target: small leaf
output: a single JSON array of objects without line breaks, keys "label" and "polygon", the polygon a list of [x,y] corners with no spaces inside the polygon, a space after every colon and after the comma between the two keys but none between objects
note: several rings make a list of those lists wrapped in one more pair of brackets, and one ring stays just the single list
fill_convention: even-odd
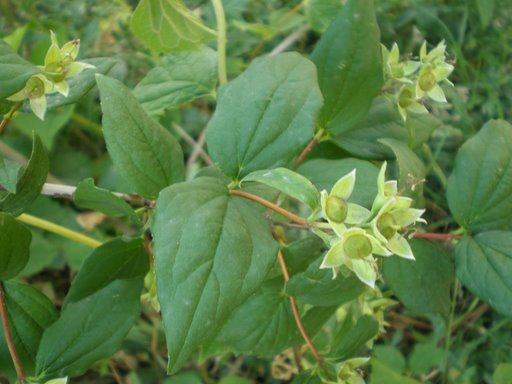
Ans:
[{"label": "small leaf", "polygon": [[203,177],[184,183],[176,184],[162,191],[158,199],[153,226],[155,266],[159,297],[169,353],[169,372],[176,372],[199,346],[208,344],[233,311],[258,289],[276,260],[277,246],[271,235],[269,224],[264,215],[265,209],[252,202],[240,197],[230,196],[222,179]]},{"label": "small leaf", "polygon": [[304,3],[306,16],[313,30],[320,33],[324,32],[330,24],[339,13],[343,5],[341,0],[306,0]]},{"label": "small leaf", "polygon": [[79,207],[101,212],[109,216],[117,217],[120,216],[127,216],[135,225],[140,226],[141,222],[132,207],[126,202],[108,190],[96,187],[92,178],[88,178],[79,183],[73,197],[75,204]]},{"label": "small leaf", "polygon": [[31,233],[26,227],[9,214],[5,213],[0,213],[0,281],[10,279],[14,277],[24,268],[28,261],[29,257],[29,250],[31,239]]},{"label": "small leaf", "polygon": [[494,372],[493,377],[493,383],[496,384],[509,384],[511,383],[512,373],[512,363],[502,363],[498,364]]},{"label": "small leaf", "polygon": [[365,286],[354,274],[350,273],[346,275],[340,272],[334,280],[332,271],[327,269],[319,269],[323,256],[310,265],[306,271],[292,276],[286,286],[286,292],[290,295],[294,296],[299,300],[305,303],[317,306],[327,306],[340,305],[348,302],[356,298],[365,291]]},{"label": "small leaf", "polygon": [[0,99],[3,99],[12,95],[24,88],[26,82],[31,76],[40,72],[40,70],[36,67],[16,54],[7,43],[0,39]]},{"label": "small leaf", "polygon": [[264,171],[255,171],[245,177],[241,182],[250,182],[248,181],[258,182],[274,188],[304,203],[313,211],[315,211],[319,203],[319,192],[312,183],[308,179],[297,173],[285,168],[278,168]]},{"label": "small leaf", "polygon": [[455,249],[457,276],[466,287],[499,312],[508,316],[512,316],[512,281],[510,277],[512,273],[512,232],[502,231],[490,231],[479,234],[472,238],[464,237],[457,245]]},{"label": "small leaf", "polygon": [[318,42],[311,56],[318,69],[318,80],[325,102],[319,118],[319,124],[333,136],[337,136],[356,127],[365,117],[374,98],[380,90],[383,83],[383,77],[379,27],[375,15],[373,0],[349,0]]},{"label": "small leaf", "polygon": [[408,129],[414,132],[413,141],[413,148],[417,148],[427,141],[433,131],[441,126],[442,122],[431,114],[409,114],[407,122],[409,128],[404,127],[404,122],[394,102],[385,97],[379,96],[374,101],[365,119],[361,122],[353,129],[333,138],[335,144],[352,154],[358,157],[380,160],[393,159],[394,155],[390,148],[377,141],[382,138],[390,138],[408,143],[409,139],[408,134]]},{"label": "small leaf", "polygon": [[110,241],[95,249],[85,260],[73,282],[69,291],[66,297],[65,306],[83,299],[102,289],[115,280],[126,279],[137,277],[143,278],[149,270],[148,257],[145,252],[142,239],[138,238],[130,240],[130,239],[119,238]]},{"label": "small leaf", "polygon": [[[28,285],[12,281],[3,283],[5,294],[5,300],[8,316],[9,326],[14,342],[15,347],[27,373],[33,373],[35,366],[35,358],[44,329],[46,328],[57,319],[57,313],[51,301],[37,289]],[[0,326],[0,372],[3,373],[7,371],[8,367],[12,367],[12,361],[6,346],[2,328]]]},{"label": "small leaf", "polygon": [[16,162],[6,158],[0,158],[0,186],[4,188],[7,192],[12,193],[16,193],[16,187],[18,176],[21,166]]},{"label": "small leaf", "polygon": [[447,314],[450,306],[450,288],[454,278],[454,266],[448,255],[432,243],[421,240],[409,240],[416,260],[410,260],[399,257],[384,258],[383,273],[385,281],[404,305],[410,309],[421,314]]},{"label": "small leaf", "polygon": [[146,46],[159,53],[167,53],[181,51],[188,51],[197,49],[206,41],[215,37],[215,32],[204,26],[198,17],[193,14],[184,4],[182,0],[141,0],[132,16],[131,27],[135,35],[141,39]]},{"label": "small leaf", "polygon": [[96,75],[98,85],[100,92],[104,134],[108,151],[121,176],[126,179],[137,193],[152,197],[157,195],[160,190],[173,183],[184,180],[184,167],[183,154],[180,146],[176,139],[165,129],[146,114],[136,99],[124,85],[117,80],[100,75]]},{"label": "small leaf", "polygon": [[301,164],[297,171],[309,179],[320,190],[325,190],[330,191],[336,182],[343,176],[356,169],[356,179],[354,189],[349,201],[361,205],[365,207],[370,208],[377,193],[377,178],[379,169],[369,162],[351,158],[338,160],[318,159],[311,160]]},{"label": "small leaf", "polygon": [[16,187],[16,193],[9,193],[0,200],[0,211],[5,211],[17,216],[23,212],[39,195],[45,182],[49,169],[49,162],[47,154],[41,141],[38,135],[34,131],[33,138],[33,147],[30,159],[25,169],[19,178]]},{"label": "small leaf", "polygon": [[380,361],[376,359],[371,359],[372,372],[369,383],[372,384],[420,384],[420,382],[411,378],[404,376],[399,372],[397,372],[387,366]]},{"label": "small leaf", "polygon": [[495,0],[476,0],[476,3],[478,11],[480,18],[482,28],[485,29],[490,23],[493,17],[495,6]]},{"label": "small leaf", "polygon": [[134,95],[149,114],[161,113],[167,108],[175,107],[181,104],[189,102],[197,98],[212,95],[214,92],[217,81],[217,53],[209,48],[205,47],[199,51],[178,53],[163,57],[158,66],[149,71],[133,90]]},{"label": "small leaf", "polygon": [[322,98],[316,80],[316,71],[314,65],[308,60],[296,53],[285,53],[271,58],[261,58],[254,60],[246,71],[221,89],[216,110],[208,125],[206,136],[209,152],[212,158],[227,175],[233,178],[241,178],[254,171],[284,165],[294,157],[313,137],[315,119],[322,102]]},{"label": "small leaf", "polygon": [[356,356],[359,351],[363,348],[366,343],[374,338],[379,333],[379,322],[373,317],[369,315],[362,315],[354,325],[353,322],[348,316],[332,342],[333,349],[330,355],[337,360],[346,360]]},{"label": "small leaf", "polygon": [[62,312],[59,319],[44,331],[36,358],[36,373],[40,381],[67,376],[77,376],[85,372],[92,364],[98,360],[109,357],[118,349],[122,341],[134,323],[139,314],[139,304],[143,281],[140,277],[129,279],[117,280],[93,294],[79,301],[68,304]]},{"label": "small leaf", "polygon": [[456,157],[453,171],[448,181],[447,196],[450,209],[454,217],[461,226],[475,232],[491,230],[507,230],[512,229],[512,171],[511,165],[512,161],[512,126],[503,120],[491,120],[472,138],[467,141],[460,149]]}]

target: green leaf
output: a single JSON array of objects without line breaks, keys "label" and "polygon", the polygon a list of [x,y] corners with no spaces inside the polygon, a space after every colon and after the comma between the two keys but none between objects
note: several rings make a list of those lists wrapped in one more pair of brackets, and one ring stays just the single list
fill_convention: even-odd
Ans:
[{"label": "green leaf", "polygon": [[76,103],[92,89],[96,84],[95,74],[101,74],[108,75],[114,67],[120,61],[112,58],[93,58],[91,59],[81,60],[81,62],[87,63],[95,66],[96,68],[85,69],[77,75],[66,80],[69,85],[69,95],[66,97],[57,92],[46,96],[47,98],[47,108],[50,110],[62,106]]},{"label": "green leaf", "polygon": [[29,257],[29,250],[31,239],[31,233],[26,227],[9,214],[4,213],[0,213],[0,281],[10,279],[14,277],[24,268],[28,261]]},{"label": "green leaf", "polygon": [[72,303],[79,301],[105,287],[115,280],[126,279],[137,277],[143,278],[149,270],[148,257],[144,249],[143,240],[139,238],[133,239],[118,238],[105,243],[94,250],[85,260],[73,282],[69,291],[66,297],[65,306],[69,306]]},{"label": "green leaf", "polygon": [[340,272],[334,280],[332,270],[324,269],[319,269],[323,256],[309,266],[306,271],[293,275],[286,285],[286,292],[290,295],[294,296],[302,302],[318,306],[327,306],[340,305],[348,302],[356,298],[365,291],[365,285],[352,273],[344,274]]},{"label": "green leaf", "polygon": [[[298,330],[290,304],[289,298],[282,293],[283,283],[282,275],[265,283],[261,290],[247,300],[244,304],[237,308],[224,324],[214,342],[215,352],[220,353],[229,351],[266,357],[270,358],[290,347],[303,344],[304,340]],[[324,323],[335,311],[336,307],[314,307],[301,315],[303,324],[310,337],[314,337]]]},{"label": "green leaf", "polygon": [[3,99],[12,95],[24,88],[26,82],[31,76],[40,72],[38,68],[18,56],[7,43],[0,39],[0,99]]},{"label": "green leaf", "polygon": [[404,122],[398,111],[396,104],[387,98],[379,96],[374,101],[365,119],[352,130],[342,134],[332,139],[337,145],[353,155],[364,158],[380,160],[391,159],[394,157],[393,153],[390,148],[377,141],[383,138],[390,138],[408,143],[409,139],[408,134],[408,129],[414,132],[413,139],[413,148],[417,148],[427,141],[433,131],[441,126],[442,122],[431,114],[409,114],[407,123],[410,127],[404,127]]},{"label": "green leaf", "polygon": [[243,179],[242,182],[258,182],[276,189],[304,203],[313,211],[315,211],[319,203],[319,193],[315,186],[308,179],[297,173],[285,168],[277,168],[269,170],[252,172]]},{"label": "green leaf", "polygon": [[20,164],[16,162],[6,158],[0,158],[0,186],[10,193],[16,193],[16,186],[19,172],[21,168]]},{"label": "green leaf", "polygon": [[427,241],[419,240],[409,240],[416,260],[409,260],[395,256],[383,259],[383,273],[385,281],[404,305],[410,309],[420,314],[448,314],[450,303],[450,288],[454,278],[454,266],[449,256],[437,246]]},{"label": "green leaf", "polygon": [[135,225],[140,226],[141,223],[137,215],[131,206],[125,201],[108,190],[96,187],[92,178],[87,178],[78,184],[76,191],[74,192],[73,199],[76,205],[82,208],[101,212],[112,217],[124,216],[128,217]]},{"label": "green leaf", "polygon": [[320,33],[324,32],[340,11],[343,5],[341,0],[304,0],[306,16],[313,30]]},{"label": "green leaf", "polygon": [[158,66],[149,71],[133,90],[134,95],[149,114],[161,113],[167,108],[175,107],[181,104],[189,102],[197,98],[212,95],[214,92],[217,81],[217,55],[214,50],[205,47],[199,51],[178,53],[163,57]]},{"label": "green leaf", "polygon": [[458,277],[466,287],[499,312],[512,317],[512,281],[510,277],[512,273],[512,232],[502,231],[490,231],[479,234],[472,238],[464,237],[457,245],[455,249],[456,261],[456,272]]},{"label": "green leaf", "polygon": [[132,16],[131,25],[132,30],[136,36],[142,40],[146,46],[159,53],[167,53],[181,51],[188,51],[200,48],[203,42],[207,41],[215,37],[215,32],[203,25],[198,17],[193,14],[184,4],[182,0],[141,0]]},{"label": "green leaf", "polygon": [[322,98],[317,84],[315,67],[310,61],[296,53],[286,53],[270,58],[261,58],[254,60],[246,71],[221,89],[216,110],[208,125],[206,135],[209,152],[213,159],[226,174],[234,178],[241,178],[254,171],[284,165],[300,152],[313,137],[316,113],[321,106]]},{"label": "green leaf", "polygon": [[372,384],[420,384],[420,382],[408,377],[402,376],[401,373],[395,371],[384,364],[380,361],[376,359],[371,359],[372,372],[369,383]]},{"label": "green leaf", "polygon": [[234,310],[259,288],[276,259],[277,245],[271,235],[269,224],[264,215],[265,209],[243,198],[230,196],[222,180],[204,177],[184,183],[176,184],[162,191],[158,199],[153,227],[155,266],[158,290],[169,353],[169,372],[176,372],[198,347],[208,343]]},{"label": "green leaf", "polygon": [[495,0],[476,0],[477,9],[479,14],[482,28],[485,29],[490,23],[493,17],[495,6]]},{"label": "green leaf", "polygon": [[33,147],[31,156],[25,169],[19,178],[16,187],[16,193],[9,193],[0,200],[0,211],[5,211],[17,216],[23,212],[39,195],[47,176],[49,168],[49,159],[39,136],[34,131],[33,138]]},{"label": "green leaf", "polygon": [[398,189],[404,191],[403,193],[417,199],[422,198],[423,188],[423,182],[426,176],[426,170],[424,165],[420,158],[404,143],[394,139],[384,138],[379,140],[379,142],[391,148],[395,155],[399,171],[398,184]]},{"label": "green leaf", "polygon": [[180,146],[176,139],[165,129],[146,114],[136,99],[124,85],[117,80],[100,75],[96,75],[98,85],[100,92],[104,134],[108,151],[116,167],[120,173],[132,186],[135,192],[143,195],[155,197],[166,186],[184,179],[184,167],[183,154]]},{"label": "green leaf", "polygon": [[92,295],[77,302],[69,303],[62,312],[59,319],[44,331],[36,358],[36,374],[41,382],[52,378],[68,376],[77,376],[85,372],[92,364],[98,360],[109,357],[119,348],[121,342],[131,328],[139,314],[139,304],[143,281],[140,277],[129,279],[117,280]]},{"label": "green leaf", "polygon": [[356,355],[364,345],[378,334],[380,325],[378,321],[373,317],[369,315],[364,315],[359,318],[355,324],[350,317],[346,318],[342,326],[332,341],[333,349],[330,355],[337,360],[346,360],[356,356]]},{"label": "green leaf", "polygon": [[[44,330],[57,319],[57,312],[49,299],[34,287],[12,281],[2,283],[4,287],[6,308],[8,315],[9,328],[11,332],[17,352],[27,373],[33,373],[35,366],[35,359],[41,338]],[[0,372],[3,373],[12,367],[11,358],[7,349],[2,328],[0,326]]]},{"label": "green leaf", "polygon": [[380,362],[393,370],[397,372],[403,372],[406,367],[406,361],[403,355],[400,350],[396,347],[391,345],[376,345],[373,349],[373,354],[375,358]]},{"label": "green leaf", "polygon": [[365,117],[374,98],[380,90],[383,83],[383,76],[379,29],[375,15],[373,0],[349,0],[318,42],[312,54],[312,60],[317,66],[319,83],[325,102],[319,118],[319,125],[324,128],[333,136],[337,136],[356,127]]},{"label": "green leaf", "polygon": [[377,193],[377,178],[379,169],[369,162],[351,158],[336,160],[316,159],[305,162],[299,167],[297,171],[312,181],[313,184],[320,190],[325,190],[330,191],[336,182],[343,176],[349,173],[356,168],[356,180],[354,190],[350,198],[351,202],[370,208],[374,200]]},{"label": "green leaf", "polygon": [[6,36],[1,39],[8,44],[13,50],[13,51],[18,52],[22,41],[29,25],[27,24],[24,25],[16,28],[13,32]]},{"label": "green leaf", "polygon": [[490,230],[508,230],[512,228],[512,169],[510,165],[512,161],[512,125],[502,120],[491,120],[483,126],[479,132],[461,147],[456,157],[453,171],[448,181],[447,196],[450,209],[454,217],[461,226],[473,232],[480,232]]},{"label": "green leaf", "polygon": [[59,132],[69,121],[74,110],[74,106],[69,106],[50,111],[45,114],[45,120],[41,121],[33,112],[27,113],[17,113],[12,123],[16,128],[28,137],[32,138],[33,132],[37,132],[45,148],[49,151],[53,149],[55,138]]},{"label": "green leaf", "polygon": [[512,363],[500,363],[496,368],[493,375],[493,383],[496,384],[511,384],[512,382]]},{"label": "green leaf", "polygon": [[425,375],[435,368],[442,368],[443,364],[447,358],[449,353],[447,350],[437,347],[435,343],[428,342],[426,343],[420,343],[415,345],[412,353],[409,359],[409,366],[412,372],[418,375]]}]

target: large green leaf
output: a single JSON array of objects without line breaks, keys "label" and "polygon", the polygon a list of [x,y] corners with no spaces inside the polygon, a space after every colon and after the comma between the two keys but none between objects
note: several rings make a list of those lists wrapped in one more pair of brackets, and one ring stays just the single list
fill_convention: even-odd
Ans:
[{"label": "large green leaf", "polygon": [[76,205],[82,208],[89,209],[96,211],[102,212],[109,216],[127,216],[135,225],[142,225],[137,215],[131,206],[126,202],[108,190],[96,187],[92,178],[87,178],[78,184],[76,191],[73,195],[73,199]]},{"label": "large green leaf", "polygon": [[356,127],[366,115],[374,98],[380,90],[383,83],[383,76],[379,29],[375,15],[373,0],[349,0],[318,42],[312,54],[312,59],[317,66],[319,83],[325,102],[319,118],[319,124],[333,136],[337,136]]},{"label": "large green leaf", "polygon": [[0,281],[9,279],[14,277],[24,268],[28,261],[29,257],[29,250],[31,239],[31,233],[26,227],[9,214],[4,213],[0,213]]},{"label": "large green leaf", "polygon": [[158,66],[152,69],[134,88],[133,93],[148,113],[153,114],[159,113],[168,108],[177,106],[183,103],[189,102],[197,98],[213,94],[217,80],[217,53],[213,50],[204,46],[203,50],[179,53],[163,57]]},{"label": "large green leaf", "polygon": [[155,266],[159,297],[169,353],[169,372],[176,372],[198,347],[208,343],[234,310],[259,288],[276,259],[277,245],[271,236],[269,224],[264,215],[265,209],[243,198],[230,196],[224,183],[219,179],[204,177],[185,183],[176,184],[162,191],[159,197],[153,226]]},{"label": "large green leaf", "polygon": [[377,178],[379,169],[369,162],[351,158],[336,160],[316,159],[305,162],[299,167],[297,171],[312,181],[313,184],[320,190],[325,190],[330,191],[336,182],[343,176],[349,173],[356,168],[356,180],[354,190],[350,198],[351,202],[370,208],[374,200],[377,193]]},{"label": "large green leaf", "polygon": [[464,237],[457,245],[455,249],[456,261],[456,274],[465,286],[498,311],[508,316],[512,316],[512,281],[510,277],[512,273],[512,232],[504,231],[491,231],[478,234],[474,238]]},{"label": "large green leaf", "polygon": [[131,27],[135,35],[141,39],[145,44],[153,50],[160,53],[167,53],[179,51],[186,51],[198,49],[202,43],[214,37],[215,32],[205,27],[197,16],[187,9],[182,0],[141,0],[138,5],[132,17],[131,23]]},{"label": "large green leaf", "polygon": [[313,211],[318,207],[319,201],[319,192],[311,182],[303,176],[286,168],[277,168],[275,169],[260,171],[256,171],[246,176],[242,181],[244,182],[249,181],[258,182],[276,189],[304,203]]},{"label": "large green leaf", "polygon": [[408,127],[405,127],[403,119],[399,113],[396,104],[391,100],[385,97],[376,97],[365,119],[358,124],[353,130],[346,132],[335,138],[333,140],[337,145],[353,155],[364,158],[381,160],[388,159],[392,159],[394,156],[390,148],[379,142],[379,139],[385,138],[389,138],[401,141],[405,143],[409,142],[408,130],[414,132],[413,137],[413,147],[415,148],[421,145],[428,140],[433,131],[441,126],[441,121],[430,114],[409,114],[407,122]]},{"label": "large green leaf", "polygon": [[450,306],[450,288],[454,278],[454,266],[449,256],[437,246],[424,240],[409,240],[416,260],[409,260],[396,256],[383,259],[383,274],[386,282],[403,304],[410,309],[421,314],[447,314]]},{"label": "large green leaf", "polygon": [[0,199],[0,211],[6,211],[16,216],[22,213],[39,195],[47,176],[49,169],[49,162],[47,154],[39,137],[34,132],[33,137],[33,147],[31,156],[25,169],[19,178],[16,187],[16,193],[9,193]]},{"label": "large green leaf", "polygon": [[313,137],[316,114],[321,106],[322,98],[317,84],[315,67],[310,61],[296,53],[286,53],[270,58],[262,58],[254,60],[247,70],[221,90],[216,111],[209,123],[206,134],[209,151],[213,159],[226,174],[234,178],[241,178],[254,171],[283,165],[297,154]]},{"label": "large green leaf", "polygon": [[144,278],[137,277],[132,279],[117,280],[93,294],[79,301],[68,304],[62,312],[59,319],[44,331],[36,358],[36,373],[42,381],[55,377],[76,376],[86,371],[92,364],[98,360],[109,357],[119,348],[121,342],[133,325],[139,313],[139,302]]},{"label": "large green leaf", "polygon": [[512,125],[502,120],[491,120],[473,137],[462,146],[457,155],[453,172],[448,181],[447,196],[450,209],[457,221],[461,226],[474,232],[499,229],[507,230],[512,228]]},{"label": "large green leaf", "polygon": [[332,270],[320,269],[320,266],[323,256],[309,266],[306,271],[292,276],[286,287],[287,293],[295,297],[302,302],[318,306],[329,306],[340,305],[355,299],[365,291],[365,285],[353,274],[347,271],[348,274],[340,273],[334,280]]},{"label": "large green leaf", "polygon": [[101,98],[101,106],[103,114],[103,129],[108,151],[116,167],[120,173],[130,184],[137,193],[149,196],[156,196],[160,190],[173,183],[184,180],[184,167],[183,154],[180,146],[176,139],[159,124],[148,116],[134,96],[130,92],[127,87],[117,80],[100,75],[96,75]]},{"label": "large green leaf", "polygon": [[95,249],[84,262],[79,272],[73,281],[72,285],[66,297],[65,306],[89,296],[116,280],[145,276],[149,268],[148,257],[145,252],[143,242],[141,238],[131,239],[119,238],[110,241]]},{"label": "large green leaf", "polygon": [[[8,316],[9,328],[14,341],[15,347],[22,362],[25,370],[27,374],[32,374],[35,368],[35,360],[41,337],[45,328],[47,327],[57,319],[57,313],[51,301],[38,290],[30,286],[12,281],[3,283],[5,294],[5,300]],[[0,374],[12,369],[13,368],[10,356],[5,344],[2,328],[0,326]]]},{"label": "large green leaf", "polygon": [[[216,353],[230,351],[267,357],[272,357],[290,347],[303,344],[304,340],[298,330],[290,304],[289,298],[282,294],[283,278],[280,276],[265,283],[260,291],[251,297],[242,305],[236,309],[223,326],[214,343]],[[300,314],[303,324],[310,337],[314,337],[321,327],[334,312],[336,307],[312,307],[307,312]]]},{"label": "large green leaf", "polygon": [[8,97],[19,91],[24,87],[26,82],[31,76],[40,72],[38,68],[18,56],[7,43],[0,39],[0,99]]},{"label": "large green leaf", "polygon": [[332,342],[333,348],[330,354],[334,359],[341,360],[345,360],[357,356],[357,354],[368,341],[372,339],[378,334],[380,326],[378,321],[372,316],[368,315],[364,315],[359,318],[355,324],[351,316],[347,316],[342,326],[336,334]]}]

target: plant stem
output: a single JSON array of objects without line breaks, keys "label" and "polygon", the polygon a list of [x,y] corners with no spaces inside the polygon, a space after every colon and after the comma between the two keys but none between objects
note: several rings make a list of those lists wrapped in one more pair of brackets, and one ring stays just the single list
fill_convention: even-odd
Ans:
[{"label": "plant stem", "polygon": [[[451,336],[456,304],[457,293],[459,289],[459,282],[457,278],[455,278],[451,303],[450,311],[447,326],[445,341],[445,350],[447,356],[450,348],[451,340]],[[443,380],[444,384],[446,381],[448,364],[446,362],[444,370]]]},{"label": "plant stem", "polygon": [[12,107],[7,116],[8,117],[4,117],[3,119],[0,123],[0,135],[2,134],[4,130],[7,125],[13,118],[18,109],[22,106],[23,102],[18,102]]},{"label": "plant stem", "polygon": [[78,124],[88,132],[90,133],[97,138],[103,138],[103,131],[101,125],[98,124],[79,114],[75,112],[71,114],[71,120]]},{"label": "plant stem", "polygon": [[447,181],[447,180],[446,176],[439,165],[430,148],[427,144],[423,144],[422,147],[423,152],[427,158],[430,164],[429,164],[434,174],[436,175],[440,182],[443,188],[446,189]]},{"label": "plant stem", "polygon": [[294,222],[309,227],[310,225],[306,220],[282,208],[277,205],[262,198],[256,195],[252,194],[248,192],[237,190],[230,190],[229,193],[235,196],[243,197],[258,203],[266,207],[283,216],[288,218]]},{"label": "plant stem", "polygon": [[319,142],[320,141],[316,138],[313,138],[312,140],[306,147],[299,156],[296,161],[294,165],[294,169],[297,169],[302,162],[309,153]]},{"label": "plant stem", "polygon": [[226,23],[224,9],[222,4],[222,0],[212,0],[212,2],[217,22],[217,46],[218,66],[218,70],[219,84],[222,85],[227,83],[226,55],[226,45],[227,41],[226,32]]},{"label": "plant stem", "polygon": [[51,222],[26,214],[22,214],[17,217],[18,220],[27,224],[47,231],[72,240],[78,243],[80,243],[92,248],[99,247],[103,243],[99,241],[82,234]]},{"label": "plant stem", "polygon": [[463,237],[459,235],[446,234],[440,233],[431,233],[415,232],[412,237],[415,238],[419,239],[438,240],[446,241],[456,239],[460,239]]},{"label": "plant stem", "polygon": [[9,326],[7,309],[5,301],[5,294],[2,281],[0,284],[0,314],[3,331],[5,338],[12,360],[14,364],[17,376],[20,382],[23,383],[25,382],[25,375],[22,363],[16,350],[12,336]]},{"label": "plant stem", "polygon": [[[332,381],[332,377],[329,372],[324,362],[322,357],[317,350],[302,323],[296,302],[294,296],[289,296],[290,303],[297,326],[301,334],[313,355],[328,378]],[[285,283],[289,282],[289,275],[283,255],[280,248],[278,251],[278,259],[282,270]]]},{"label": "plant stem", "polygon": [[212,165],[214,164],[212,160],[209,156],[204,150],[202,146],[199,146],[196,142],[182,127],[175,123],[171,123],[174,130],[189,144],[193,147],[193,151],[197,148],[199,152],[199,156],[204,160],[207,165]]}]

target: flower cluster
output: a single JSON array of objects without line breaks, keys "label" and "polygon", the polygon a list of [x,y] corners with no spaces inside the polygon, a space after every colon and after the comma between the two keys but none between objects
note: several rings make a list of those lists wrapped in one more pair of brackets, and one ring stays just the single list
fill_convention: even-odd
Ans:
[{"label": "flower cluster", "polygon": [[412,199],[398,195],[396,180],[385,181],[386,163],[384,162],[380,170],[377,181],[378,191],[370,210],[348,201],[354,189],[356,174],[355,170],[344,176],[337,182],[329,193],[325,190],[321,192],[321,202],[322,214],[335,234],[328,239],[330,247],[321,264],[321,268],[332,268],[335,277],[339,267],[344,266],[353,271],[362,282],[373,288],[377,277],[377,263],[374,255],[387,257],[394,254],[407,259],[414,259],[413,253],[405,236],[410,227],[417,222],[425,222],[421,217],[425,210],[411,208]]},{"label": "flower cluster", "polygon": [[428,98],[438,102],[446,102],[446,98],[440,84],[443,82],[453,85],[448,79],[448,77],[454,69],[453,65],[446,63],[446,45],[443,40],[433,49],[428,53],[425,41],[420,48],[420,54],[419,61],[410,60],[400,61],[400,54],[398,46],[395,42],[389,51],[382,45],[382,51],[385,75],[388,81],[386,88],[392,90],[392,96],[395,100],[398,106],[399,112],[405,121],[407,117],[407,111],[415,113],[429,113],[423,104],[424,99]]},{"label": "flower cluster", "polygon": [[46,112],[47,106],[46,94],[56,93],[57,92],[67,97],[69,93],[69,86],[67,79],[77,75],[86,68],[95,68],[91,65],[86,63],[75,61],[79,51],[80,40],[76,39],[68,42],[60,48],[55,34],[51,31],[51,45],[46,54],[44,62],[44,66],[38,66],[42,73],[31,76],[26,83],[23,89],[7,98],[8,100],[13,101],[20,102],[28,99],[32,110],[36,116],[43,120]]}]

